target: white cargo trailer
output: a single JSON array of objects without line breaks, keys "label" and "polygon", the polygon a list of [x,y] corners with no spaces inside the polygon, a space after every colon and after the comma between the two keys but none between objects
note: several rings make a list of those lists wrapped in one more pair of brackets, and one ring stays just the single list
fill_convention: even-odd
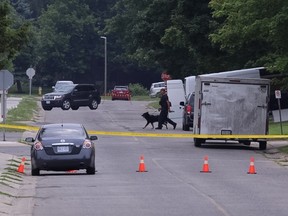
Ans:
[{"label": "white cargo trailer", "polygon": [[[259,149],[266,149],[267,140],[253,137],[248,135],[268,135],[268,116],[270,84],[270,80],[264,79],[232,78],[226,78],[202,76],[201,75],[196,77],[195,92],[194,115],[193,132],[202,136],[194,137],[194,144],[198,147],[207,140],[216,138],[211,138],[211,135],[221,135],[220,140],[235,140],[241,143],[248,145],[252,142],[259,142]],[[221,138],[228,134],[227,138]],[[245,137],[244,139],[238,137]],[[247,135],[246,137],[242,135]]]},{"label": "white cargo trailer", "polygon": [[[218,77],[227,77],[232,78],[230,77],[245,78],[262,78],[262,76],[266,75],[266,71],[265,67],[258,67],[256,68],[252,68],[236,70],[219,72],[215,73],[201,74],[201,76]],[[189,77],[185,77],[184,84],[185,88],[185,92],[186,96],[195,91],[195,80],[196,76],[187,76]]]}]

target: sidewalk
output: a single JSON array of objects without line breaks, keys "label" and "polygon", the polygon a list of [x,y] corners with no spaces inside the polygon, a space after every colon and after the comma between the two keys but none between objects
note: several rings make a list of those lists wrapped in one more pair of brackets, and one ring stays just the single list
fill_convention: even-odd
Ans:
[{"label": "sidewalk", "polygon": [[[31,176],[30,173],[31,172],[30,167],[26,163],[25,166],[24,173],[17,172],[18,167],[21,163],[21,159],[16,156],[8,154],[0,153],[0,183],[1,181],[0,190],[1,195],[0,208],[0,215],[26,216],[32,216],[34,202],[33,197],[35,196],[36,190],[35,192],[36,179]],[[15,145],[15,143],[5,143],[8,145]],[[2,147],[3,142],[1,142],[0,147]]]}]

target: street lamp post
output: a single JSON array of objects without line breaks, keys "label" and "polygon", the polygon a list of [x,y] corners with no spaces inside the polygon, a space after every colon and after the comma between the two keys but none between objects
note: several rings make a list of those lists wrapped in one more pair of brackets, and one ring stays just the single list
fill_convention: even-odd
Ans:
[{"label": "street lamp post", "polygon": [[105,65],[104,80],[104,97],[106,97],[107,87],[107,37],[103,36],[101,36],[101,39],[104,39],[105,45]]}]

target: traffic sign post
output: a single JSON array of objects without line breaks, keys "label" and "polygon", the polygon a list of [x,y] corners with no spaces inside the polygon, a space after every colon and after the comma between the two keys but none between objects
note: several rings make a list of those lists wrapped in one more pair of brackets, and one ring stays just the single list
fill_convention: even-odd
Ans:
[{"label": "traffic sign post", "polygon": [[26,71],[26,74],[29,78],[29,95],[31,95],[32,83],[32,79],[35,74],[35,70],[34,69],[30,67],[30,69],[29,67]]},{"label": "traffic sign post", "polygon": [[[9,88],[13,85],[14,81],[14,77],[12,73],[11,73],[7,70],[0,70],[0,91],[2,91],[1,98],[1,108],[2,112],[1,113],[3,120],[3,124],[7,123],[6,122],[6,93]],[[5,141],[5,127],[3,127],[3,141]]]},{"label": "traffic sign post", "polygon": [[281,97],[281,91],[279,90],[275,90],[275,98],[276,98],[278,102],[279,112],[280,123],[281,131],[281,135],[283,135],[282,121],[281,112],[281,105],[280,101]]},{"label": "traffic sign post", "polygon": [[13,85],[14,81],[14,77],[12,73],[7,70],[0,70],[0,90],[7,90]]}]

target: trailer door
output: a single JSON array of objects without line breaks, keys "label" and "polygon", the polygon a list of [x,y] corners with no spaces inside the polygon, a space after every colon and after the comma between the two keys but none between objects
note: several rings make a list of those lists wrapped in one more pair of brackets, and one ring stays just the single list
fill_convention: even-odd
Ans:
[{"label": "trailer door", "polygon": [[200,100],[201,112],[200,125],[200,134],[267,134],[267,121],[269,86],[265,85],[241,83],[222,83],[204,82],[201,85],[202,98]]}]

